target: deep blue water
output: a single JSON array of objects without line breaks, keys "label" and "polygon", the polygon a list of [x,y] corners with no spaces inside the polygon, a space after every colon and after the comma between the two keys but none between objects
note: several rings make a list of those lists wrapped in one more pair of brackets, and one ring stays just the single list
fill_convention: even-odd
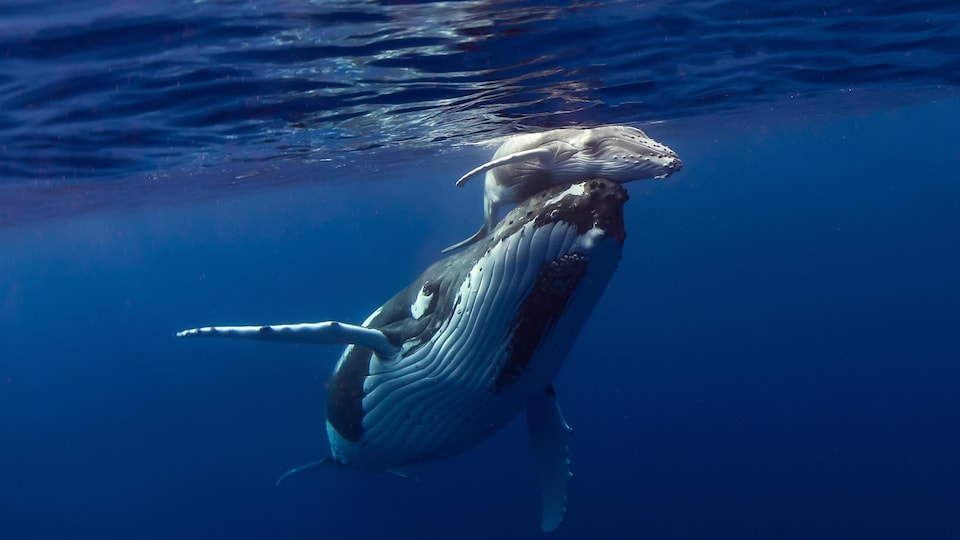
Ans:
[{"label": "deep blue water", "polygon": [[619,269],[555,383],[567,419],[577,431],[570,444],[574,470],[567,516],[554,538],[747,539],[960,538],[960,95],[960,8],[951,2],[766,2],[602,3],[444,2],[108,3],[0,2],[0,538],[539,538],[539,497],[522,420],[460,457],[415,468],[418,484],[368,474],[328,471],[297,476],[277,492],[272,484],[283,471],[325,454],[323,389],[339,348],[176,340],[173,332],[196,325],[329,319],[359,321],[438,258],[439,250],[473,232],[480,219],[480,182],[458,191],[452,181],[490,156],[489,137],[558,126],[611,123],[635,124],[680,153],[685,168],[667,181],[629,184],[626,245]]}]

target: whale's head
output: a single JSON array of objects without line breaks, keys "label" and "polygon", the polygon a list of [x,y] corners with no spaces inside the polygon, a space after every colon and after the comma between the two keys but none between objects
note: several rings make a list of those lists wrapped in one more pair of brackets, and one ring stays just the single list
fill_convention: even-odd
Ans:
[{"label": "whale's head", "polygon": [[564,134],[567,143],[576,150],[562,166],[582,175],[595,176],[623,183],[630,181],[650,178],[663,179],[682,168],[682,163],[677,154],[667,146],[647,136],[642,130],[630,126],[614,125],[589,129],[571,130]]}]

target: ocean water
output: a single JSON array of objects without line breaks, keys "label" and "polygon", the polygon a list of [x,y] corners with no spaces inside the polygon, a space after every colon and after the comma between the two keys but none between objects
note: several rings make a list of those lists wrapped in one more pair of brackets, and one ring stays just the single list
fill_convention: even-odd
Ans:
[{"label": "ocean water", "polygon": [[628,184],[627,237],[619,269],[554,384],[574,435],[567,516],[553,538],[748,539],[960,539],[960,58],[960,8],[953,2],[402,2],[0,2],[0,538],[539,538],[539,496],[522,418],[462,456],[412,469],[419,483],[345,470],[303,473],[275,491],[274,482],[287,469],[325,456],[324,385],[341,349],[332,347],[176,339],[173,332],[193,326],[334,319],[359,322],[481,222],[481,181],[457,190],[453,180],[490,157],[498,136],[572,125],[633,124],[677,151],[685,167],[669,179]]}]

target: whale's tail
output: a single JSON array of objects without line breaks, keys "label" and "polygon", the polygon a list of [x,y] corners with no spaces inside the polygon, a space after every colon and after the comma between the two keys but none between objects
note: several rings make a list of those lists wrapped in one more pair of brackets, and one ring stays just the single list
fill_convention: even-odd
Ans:
[{"label": "whale's tail", "polygon": [[282,483],[288,478],[293,475],[307,470],[314,469],[319,467],[335,465],[336,461],[329,455],[319,460],[308,463],[291,469],[285,472],[275,483],[275,489],[279,489]]},{"label": "whale's tail", "polygon": [[[322,459],[293,468],[287,471],[279,478],[275,484],[275,489],[279,489],[282,483],[291,476],[298,473],[323,467],[334,467],[338,469],[348,468],[332,456],[328,455]],[[418,478],[401,471],[390,469],[386,470],[376,471],[365,469],[369,472],[380,472],[392,477],[408,480],[419,483]]]}]

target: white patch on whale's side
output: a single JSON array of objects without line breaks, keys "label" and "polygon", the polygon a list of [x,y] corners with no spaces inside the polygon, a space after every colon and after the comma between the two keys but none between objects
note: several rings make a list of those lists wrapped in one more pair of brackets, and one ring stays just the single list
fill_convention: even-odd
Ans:
[{"label": "white patch on whale's side", "polygon": [[432,294],[425,286],[420,291],[415,301],[411,306],[411,316],[415,319],[420,319],[429,308],[430,306]]}]

